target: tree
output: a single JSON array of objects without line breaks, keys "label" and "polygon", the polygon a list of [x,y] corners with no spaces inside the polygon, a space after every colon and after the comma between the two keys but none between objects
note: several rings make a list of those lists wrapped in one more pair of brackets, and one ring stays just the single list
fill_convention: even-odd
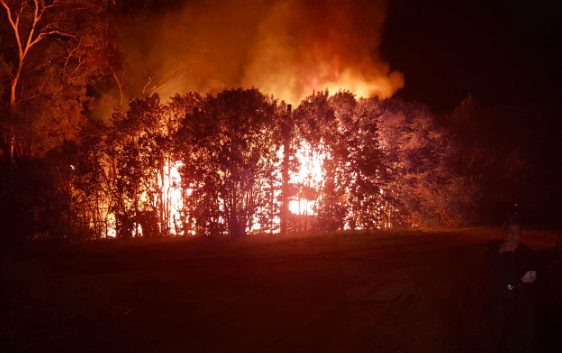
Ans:
[{"label": "tree", "polygon": [[200,109],[187,114],[178,135],[182,145],[187,147],[182,154],[185,176],[191,176],[192,193],[190,197],[197,201],[194,210],[197,227],[207,232],[215,230],[221,232],[224,225],[232,237],[242,237],[253,227],[255,214],[259,207],[263,207],[263,185],[260,181],[271,174],[271,168],[274,168],[281,142],[280,126],[275,109],[275,102],[255,89],[243,90],[223,90],[215,97],[208,95]]},{"label": "tree", "polygon": [[94,237],[98,239],[103,236],[107,237],[112,230],[110,215],[112,210],[118,202],[120,196],[115,193],[117,175],[115,159],[115,145],[107,138],[109,129],[102,125],[91,123],[81,131],[79,142],[67,143],[67,145],[75,144],[76,148],[72,154],[68,153],[68,149],[61,152],[70,154],[70,160],[67,165],[72,168],[72,209],[76,210],[77,216],[74,232],[89,237]]},{"label": "tree", "polygon": [[8,154],[10,158],[22,154],[34,155],[44,153],[66,140],[74,138],[79,131],[88,100],[86,89],[86,84],[91,77],[102,74],[103,68],[108,65],[101,58],[113,52],[106,50],[113,45],[108,40],[107,7],[111,1],[80,0],[52,0],[48,1],[30,0],[0,0],[3,12],[0,25],[4,35],[1,43],[4,63],[7,68],[3,70],[9,82],[9,89],[3,97],[8,104],[9,117],[4,115],[3,123],[9,136]]},{"label": "tree", "polygon": [[371,229],[379,227],[386,214],[380,211],[389,207],[383,202],[384,196],[380,191],[386,187],[386,169],[379,141],[376,117],[364,102],[359,103],[352,93],[344,91],[335,93],[331,98],[327,91],[316,93],[306,99],[297,110],[299,131],[304,143],[310,146],[313,155],[319,156],[322,164],[322,174],[321,184],[316,185],[316,208],[318,216],[317,225],[322,229],[331,231],[339,229]]},{"label": "tree", "polygon": [[[535,134],[544,129],[533,124],[524,124],[530,117],[538,113],[522,105],[507,106],[503,105],[492,107],[484,105],[475,98],[470,95],[446,116],[451,134],[458,143],[459,147],[456,169],[464,175],[478,181],[480,190],[478,202],[482,205],[479,209],[480,222],[497,222],[514,216],[514,205],[524,203],[528,205],[533,197],[529,187],[531,160],[535,163],[539,160],[542,153],[532,153],[528,140],[542,139]],[[541,181],[533,184],[541,185]]]},{"label": "tree", "polygon": [[474,208],[478,190],[475,180],[456,169],[459,157],[459,146],[451,134],[437,125],[435,116],[427,107],[418,103],[405,102],[399,99],[393,99],[382,101],[374,98],[369,101],[373,110],[378,111],[377,118],[381,142],[393,181],[389,186],[389,190],[395,201],[396,208],[401,210],[397,220],[407,226],[457,226],[468,221]]}]

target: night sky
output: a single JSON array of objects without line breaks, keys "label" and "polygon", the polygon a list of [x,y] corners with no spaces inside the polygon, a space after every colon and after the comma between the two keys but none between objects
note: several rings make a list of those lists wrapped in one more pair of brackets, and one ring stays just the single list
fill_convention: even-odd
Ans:
[{"label": "night sky", "polygon": [[562,53],[560,46],[560,35],[562,31],[562,2],[554,0],[494,0],[490,1],[468,0],[452,1],[390,0],[383,41],[382,52],[393,68],[404,72],[406,84],[398,95],[409,100],[417,100],[428,104],[438,111],[451,109],[470,93],[475,97],[489,104],[510,103],[523,101],[532,104],[558,104],[560,92]]}]

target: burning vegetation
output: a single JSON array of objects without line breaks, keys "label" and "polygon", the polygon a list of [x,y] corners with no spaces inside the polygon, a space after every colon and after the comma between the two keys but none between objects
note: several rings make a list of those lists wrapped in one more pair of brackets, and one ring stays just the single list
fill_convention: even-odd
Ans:
[{"label": "burning vegetation", "polygon": [[[462,224],[470,220],[479,191],[477,173],[465,173],[476,162],[454,141],[454,132],[439,126],[433,113],[425,106],[390,97],[405,84],[401,73],[390,69],[379,53],[385,9],[384,1],[361,4],[336,1],[314,4],[296,0],[267,2],[256,0],[245,10],[235,1],[192,1],[171,12],[155,13],[132,2],[75,0],[30,1],[2,0],[0,70],[3,138],[2,142],[3,222],[31,237],[66,237],[77,233],[89,238],[155,236],[214,236],[318,230],[363,230]],[[458,117],[470,108],[459,108]]]},{"label": "burning vegetation", "polygon": [[74,157],[70,181],[77,225],[99,237],[123,237],[167,235],[243,236],[249,233],[273,233],[290,230],[368,230],[436,224],[458,225],[472,204],[467,180],[454,174],[448,163],[455,151],[444,132],[436,126],[430,113],[421,106],[396,100],[358,99],[350,92],[340,91],[332,96],[326,91],[313,93],[294,110],[254,89],[224,90],[216,95],[202,96],[196,93],[175,96],[167,103],[162,103],[158,95],[132,101],[128,110],[115,112],[112,123],[90,132],[86,129]]}]

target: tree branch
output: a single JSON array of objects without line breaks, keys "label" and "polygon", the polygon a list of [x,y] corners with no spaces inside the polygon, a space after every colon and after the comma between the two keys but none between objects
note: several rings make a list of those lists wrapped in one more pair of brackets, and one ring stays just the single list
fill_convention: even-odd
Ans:
[{"label": "tree branch", "polygon": [[[0,4],[6,9],[8,20],[13,30],[15,35],[20,57],[21,57],[23,52],[22,50],[22,46],[18,28],[19,26],[19,13],[16,20],[17,21],[14,21],[10,7],[7,4],[5,0],[0,0]],[[23,5],[26,2],[22,3],[22,11],[23,9]]]},{"label": "tree branch", "polygon": [[78,40],[78,44],[68,55],[65,62],[63,69],[63,75],[66,76],[66,69],[70,60],[76,51],[80,48],[81,42],[82,41]]},{"label": "tree branch", "polygon": [[30,100],[39,96],[41,95],[37,93],[37,94],[32,95],[24,98],[20,98],[17,102],[18,104],[25,101]]},{"label": "tree branch", "polygon": [[77,36],[63,31],[57,30],[53,30],[46,32],[42,33],[33,41],[29,47],[30,48],[34,45],[38,43],[43,39],[48,36],[57,34],[64,37],[71,38],[79,42],[81,42],[80,41]]}]

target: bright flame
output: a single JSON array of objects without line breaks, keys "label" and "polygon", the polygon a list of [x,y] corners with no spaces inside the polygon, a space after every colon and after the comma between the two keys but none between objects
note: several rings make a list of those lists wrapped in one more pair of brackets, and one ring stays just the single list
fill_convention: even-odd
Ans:
[{"label": "bright flame", "polygon": [[108,221],[108,230],[106,236],[109,238],[114,238],[117,236],[116,227],[116,223],[115,214],[113,213],[109,213],[108,216],[107,223]]},{"label": "bright flame", "polygon": [[[151,201],[156,206],[158,202],[162,202],[162,212],[160,221],[164,220],[164,224],[159,223],[160,232],[167,232],[172,235],[177,236],[185,235],[185,230],[182,228],[183,224],[181,215],[184,203],[181,187],[181,176],[179,170],[183,164],[181,161],[166,163],[163,169],[163,175],[158,175],[158,183],[161,195],[155,195],[152,201],[146,191],[141,194],[138,198],[143,202]],[[108,213],[107,218],[107,231],[105,236],[109,238],[113,238],[117,237],[117,222],[115,213]],[[145,232],[142,227],[141,223],[138,219],[134,221],[135,225],[132,231],[132,237],[138,237],[143,236]],[[187,195],[191,195],[191,190],[187,189]],[[194,235],[191,231],[187,234]],[[101,207],[107,208],[107,204]]]},{"label": "bright flame", "polygon": [[[145,189],[139,196],[143,208],[127,222],[132,222],[131,237],[149,236],[159,234],[177,236],[195,236],[195,223],[191,220],[189,210],[184,209],[187,201],[183,198],[192,196],[193,189],[182,190],[182,178],[180,172],[184,162],[170,160],[156,173],[146,173],[154,175],[152,182],[148,181],[159,192],[149,194]],[[289,198],[289,210],[293,215],[305,216],[294,223],[295,227],[301,230],[306,230],[311,222],[307,221],[307,216],[314,218],[318,215],[316,208],[318,201],[322,196],[325,174],[323,163],[329,157],[323,145],[312,147],[307,141],[302,141],[294,156],[298,162],[299,166],[298,170],[290,174],[290,183],[293,191]],[[373,211],[381,216],[380,223],[374,226],[380,229],[390,229],[392,225],[392,207],[387,201],[383,201],[382,196],[388,191],[381,188],[379,192],[381,196],[381,201],[375,205]],[[114,238],[118,236],[117,227],[118,220],[116,214],[109,212],[108,203],[103,203],[100,207],[100,213],[105,214],[106,226],[102,232],[98,227],[98,232],[109,238]],[[249,233],[260,232],[267,232],[278,233],[280,222],[279,214],[275,213],[272,217],[270,224],[262,226],[259,217],[255,217],[245,230]],[[278,210],[269,212],[278,212],[282,192],[279,184],[274,186],[272,199]],[[350,213],[343,229],[361,229],[360,225],[348,219],[353,219],[354,215]],[[277,165],[278,173],[275,178],[277,184],[281,178],[280,165]],[[130,211],[134,209],[130,199],[125,206]],[[224,200],[218,200],[220,210],[224,212]],[[283,159],[283,150],[279,149],[278,154],[279,160]],[[266,192],[264,183],[257,192]],[[95,227],[95,221],[91,218],[90,226]],[[226,220],[222,218],[218,222],[226,225]],[[267,212],[263,209],[258,209],[257,213]],[[147,225],[151,229],[142,229]],[[342,198],[344,203],[348,199]]]},{"label": "bright flame", "polygon": [[291,175],[291,183],[298,185],[299,191],[295,199],[290,200],[289,209],[293,214],[303,215],[301,214],[315,215],[314,207],[316,198],[313,198],[304,191],[313,189],[318,190],[322,183],[323,178],[322,161],[324,154],[311,148],[310,144],[303,142],[301,148],[297,150],[295,157],[299,161],[300,167],[298,173]]},{"label": "bright flame", "polygon": [[[163,200],[165,200],[165,211],[168,216],[167,226],[171,235],[183,235],[184,230],[181,229],[182,221],[181,212],[184,204],[181,187],[181,177],[179,170],[183,164],[180,160],[172,163],[166,163],[165,168],[164,166],[165,171],[163,183],[161,183],[162,187]],[[190,194],[189,189],[187,194]]]}]

